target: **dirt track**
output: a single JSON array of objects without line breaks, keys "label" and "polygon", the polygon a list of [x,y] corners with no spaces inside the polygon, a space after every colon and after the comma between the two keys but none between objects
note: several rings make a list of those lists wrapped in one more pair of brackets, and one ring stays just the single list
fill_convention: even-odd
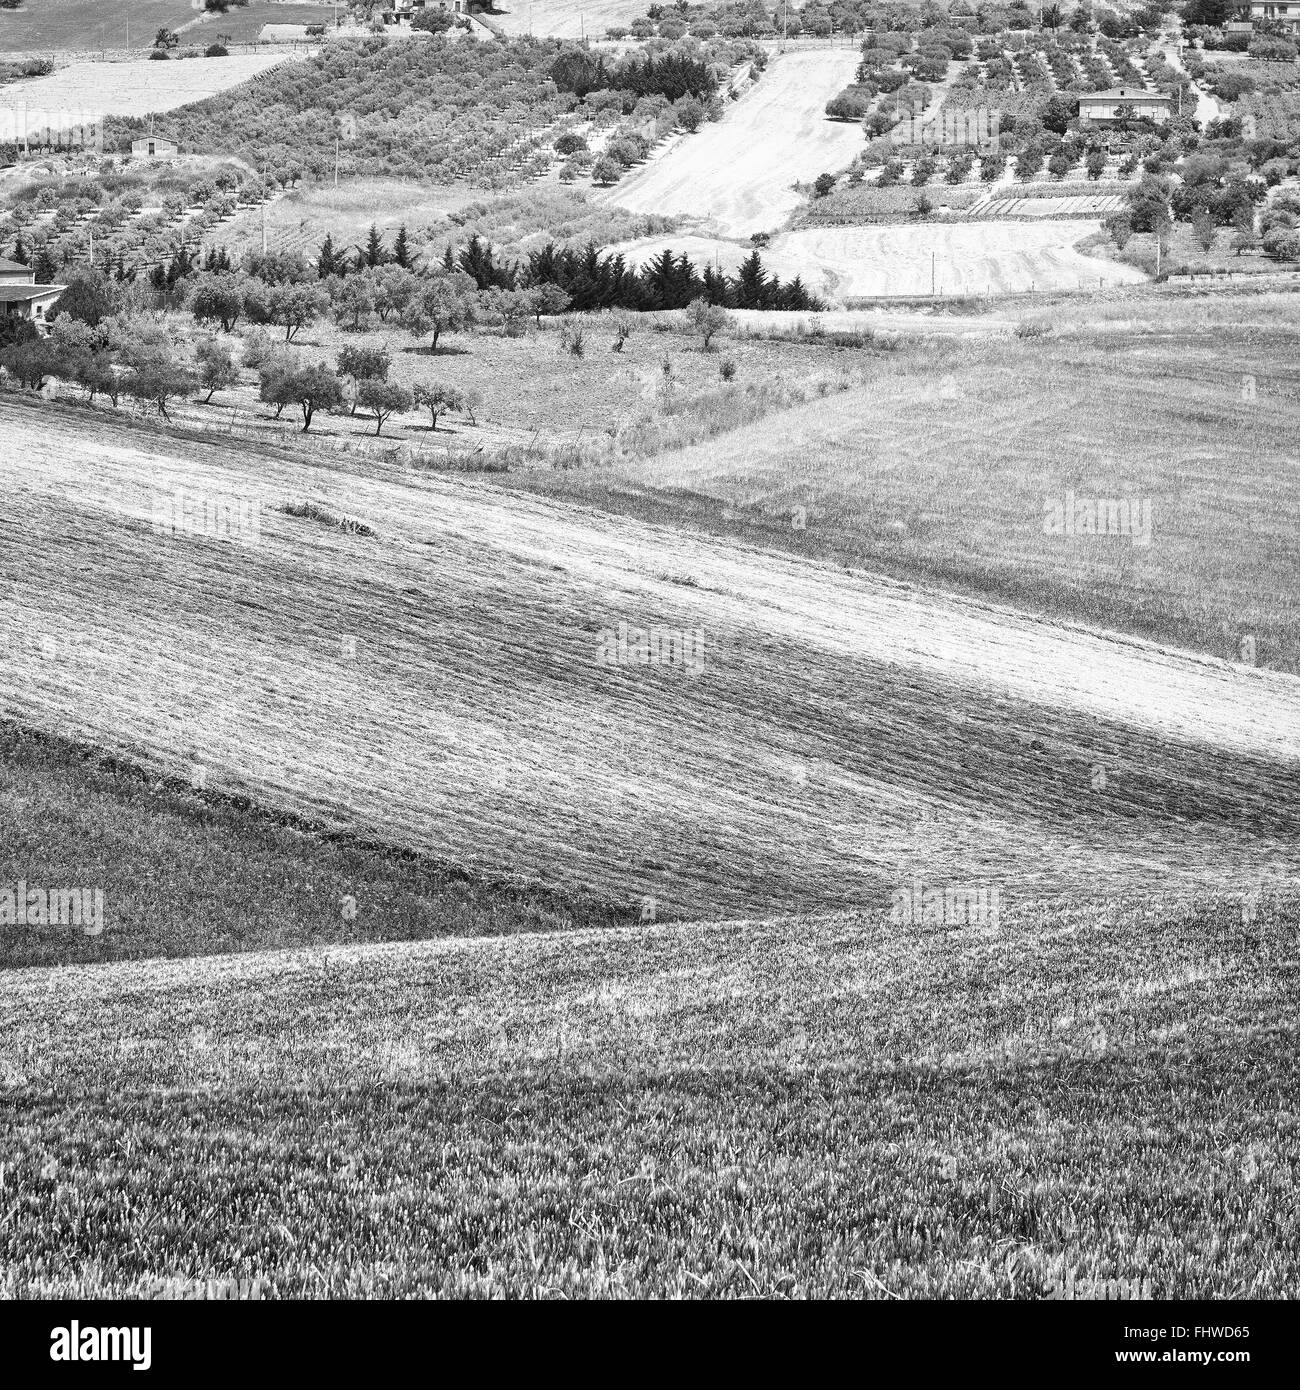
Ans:
[{"label": "dirt track", "polygon": [[826,102],[853,79],[858,56],[855,49],[791,52],[772,60],[763,76],[741,99],[730,105],[722,121],[705,127],[602,195],[600,199],[640,211],[699,217],[721,235],[735,237],[776,230],[802,201],[791,185],[811,181],[820,173],[845,167],[864,145],[858,124],[829,121],[823,112]]},{"label": "dirt track", "polygon": [[[997,881],[1015,902],[1053,892],[1166,891],[1213,883],[1231,891],[1300,841],[1300,682],[1283,675],[1031,619],[977,602],[916,593],[881,579],[504,492],[473,480],[406,475],[375,465],[356,476],[252,451],[149,436],[103,419],[0,402],[0,485],[11,502],[0,522],[0,617],[11,658],[0,673],[0,714],[104,746],[180,779],[203,765],[208,784],[493,875],[518,875],[701,917],[879,903],[915,872],[939,882]],[[154,500],[178,487],[260,501],[262,524],[257,545],[154,532]],[[597,663],[599,633],[623,623],[704,631],[705,670]],[[371,525],[377,536],[352,535],[278,508],[304,496]],[[1096,758],[1119,770],[1105,798],[1089,790]]]}]

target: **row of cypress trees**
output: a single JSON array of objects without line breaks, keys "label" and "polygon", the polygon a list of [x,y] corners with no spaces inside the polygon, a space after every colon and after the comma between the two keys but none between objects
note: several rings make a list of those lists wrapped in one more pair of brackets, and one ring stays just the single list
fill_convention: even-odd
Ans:
[{"label": "row of cypress trees", "polygon": [[700,271],[690,259],[667,248],[639,269],[629,267],[621,254],[603,254],[593,241],[581,250],[549,243],[531,252],[524,263],[499,261],[490,244],[476,235],[456,254],[449,245],[443,260],[448,269],[460,268],[482,289],[513,289],[555,284],[568,293],[575,311],[615,308],[649,311],[683,308],[699,298],[723,307],[742,309],[820,310],[825,304],[804,286],[799,275],[786,283],[768,273],[757,248],[741,263],[734,278],[706,264]]}]

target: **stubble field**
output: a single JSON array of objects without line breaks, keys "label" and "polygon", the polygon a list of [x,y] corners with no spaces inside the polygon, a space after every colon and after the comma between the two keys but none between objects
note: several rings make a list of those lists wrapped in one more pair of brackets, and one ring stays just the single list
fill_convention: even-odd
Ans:
[{"label": "stubble field", "polygon": [[[4,711],[21,724],[86,741],[181,780],[202,766],[208,786],[478,873],[685,917],[881,904],[916,871],[948,884],[1000,883],[1008,900],[1151,883],[1235,891],[1296,837],[1300,695],[1294,677],[1073,628],[820,563],[508,493],[486,484],[140,436],[128,428],[3,405],[12,505],[3,618],[25,660],[3,683]],[[262,509],[255,544],[154,532],[154,507],[178,488],[213,497],[245,497]],[[699,635],[698,665],[601,664],[601,634],[625,624]],[[327,524],[329,518],[359,521],[372,535]],[[283,513],[310,500],[320,518]]]},{"label": "stubble field", "polygon": [[291,57],[290,52],[249,54],[232,54],[225,58],[195,58],[164,63],[146,60],[107,63],[95,62],[72,63],[48,76],[0,86],[0,109],[97,112],[107,116],[134,117],[173,110],[205,99],[257,76]]},{"label": "stubble field", "polygon": [[739,100],[729,105],[722,120],[706,126],[609,189],[604,198],[634,211],[698,217],[701,228],[728,237],[746,237],[755,232],[774,232],[803,201],[792,185],[813,180],[820,172],[845,168],[862,147],[862,131],[855,125],[826,119],[824,104],[852,80],[858,56],[855,49],[794,52],[773,59],[759,81]]}]

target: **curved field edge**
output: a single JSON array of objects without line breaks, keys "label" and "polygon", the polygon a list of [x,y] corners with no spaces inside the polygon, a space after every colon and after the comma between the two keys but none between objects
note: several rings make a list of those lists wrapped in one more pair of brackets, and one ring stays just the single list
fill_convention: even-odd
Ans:
[{"label": "curved field edge", "polygon": [[115,960],[218,954],[251,950],[619,925],[634,920],[637,912],[527,884],[492,881],[389,844],[371,843],[234,796],[156,775],[95,748],[0,721],[0,809],[6,829],[0,852],[0,889],[17,884],[97,887],[103,894],[109,928],[99,935],[32,924],[0,927],[0,971],[21,967],[102,963]]},{"label": "curved field edge", "polygon": [[10,1296],[129,1295],[165,1278],[263,1278],[274,1296],[460,1295],[1042,1297],[1063,1281],[1147,1280],[1155,1298],[1282,1297],[1294,1291],[1300,1252],[1290,1214],[1297,1197],[1296,900],[1264,897],[1250,921],[1222,901],[1095,901],[1009,913],[996,933],[897,928],[877,914],[366,947],[14,973],[0,1005],[6,1220],[0,1227],[0,1291]]}]

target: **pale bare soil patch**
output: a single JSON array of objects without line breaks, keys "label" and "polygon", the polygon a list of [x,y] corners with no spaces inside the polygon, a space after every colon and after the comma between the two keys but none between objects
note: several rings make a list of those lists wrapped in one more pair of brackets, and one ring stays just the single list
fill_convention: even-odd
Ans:
[{"label": "pale bare soil patch", "polygon": [[646,12],[642,0],[532,0],[497,0],[498,12],[487,16],[491,23],[510,34],[531,33],[535,35],[577,39],[583,36],[598,39],[603,38],[608,27],[619,25],[626,27],[632,19]]},{"label": "pale bare soil patch", "polygon": [[1098,230],[1098,222],[1065,220],[1042,225],[1018,222],[930,223],[794,230],[774,241],[773,250],[785,260],[802,265],[807,283],[815,289],[846,296],[963,294],[1092,289],[1107,285],[1146,282],[1145,274],[1133,267],[1094,259],[1074,249],[1074,243]]},{"label": "pale bare soil patch", "polygon": [[790,53],[774,58],[763,75],[742,98],[729,105],[723,118],[678,143],[601,195],[634,211],[693,216],[725,237],[746,237],[755,232],[776,230],[803,201],[792,185],[811,182],[822,172],[845,168],[861,149],[863,136],[858,125],[828,120],[823,110],[827,101],[852,80],[858,56],[856,50],[842,49]]},{"label": "pale bare soil patch", "polygon": [[[1036,620],[978,602],[918,592],[871,576],[446,478],[328,469],[255,451],[160,439],[71,413],[5,402],[6,597],[0,612],[18,661],[5,664],[3,710],[21,723],[83,739],[183,779],[202,764],[210,785],[483,873],[573,888],[686,916],[882,903],[914,872],[943,883],[998,882],[1008,903],[1051,892],[1239,883],[1298,838],[1295,750],[1300,739],[1300,683],[1292,677]],[[154,533],[155,500],[179,488],[260,502],[262,525],[255,545]],[[623,623],[703,632],[705,668],[598,664],[600,634]],[[361,535],[279,509],[304,499],[375,532]],[[1106,789],[1093,785],[1099,762],[1111,769]]]},{"label": "pale bare soil patch", "polygon": [[0,109],[96,112],[106,116],[132,117],[167,111],[202,100],[241,83],[292,57],[291,51],[262,54],[232,55],[225,58],[197,58],[164,63],[147,60],[108,63],[92,62],[73,63],[48,76],[0,86]]}]

